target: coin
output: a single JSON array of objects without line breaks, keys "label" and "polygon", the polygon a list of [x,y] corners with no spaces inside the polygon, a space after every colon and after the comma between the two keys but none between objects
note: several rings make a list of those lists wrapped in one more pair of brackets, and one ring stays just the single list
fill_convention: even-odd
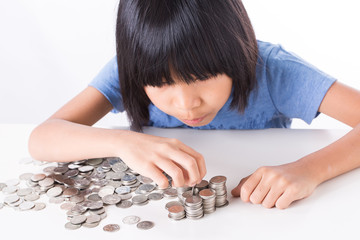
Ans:
[{"label": "coin", "polygon": [[101,221],[101,217],[100,216],[96,214],[92,214],[92,215],[87,216],[86,223],[97,223]]},{"label": "coin", "polygon": [[46,178],[46,175],[44,174],[37,174],[33,175],[30,179],[32,180],[30,181],[37,182],[38,182]]},{"label": "coin", "polygon": [[29,210],[35,207],[35,206],[34,202],[26,201],[25,201],[19,205],[19,209],[23,211],[28,210]]},{"label": "coin", "polygon": [[24,173],[20,175],[19,178],[21,180],[27,180],[31,179],[31,177],[35,174],[31,173]]},{"label": "coin", "polygon": [[70,230],[74,230],[80,228],[81,226],[82,225],[77,225],[73,224],[70,222],[69,222],[65,224],[65,228]]},{"label": "coin", "polygon": [[137,216],[130,215],[132,216],[128,216],[124,218],[123,218],[122,222],[126,224],[131,224],[129,225],[134,224],[135,224],[139,222],[140,220],[141,219]]},{"label": "coin", "polygon": [[132,202],[130,201],[125,200],[123,201],[119,202],[121,203],[116,204],[116,207],[123,208],[128,208],[132,206]]},{"label": "coin", "polygon": [[146,230],[151,229],[154,225],[154,223],[150,221],[143,221],[141,222],[140,222],[137,224],[137,228],[144,230]]},{"label": "coin", "polygon": [[7,181],[4,183],[8,186],[15,186],[19,185],[20,182],[19,179],[11,179]]},{"label": "coin", "polygon": [[120,228],[121,227],[117,224],[107,224],[109,225],[105,225],[103,228],[104,231],[111,232],[115,232],[119,230]]},{"label": "coin", "polygon": [[32,193],[33,191],[33,189],[31,188],[21,188],[17,191],[17,195],[23,197]]},{"label": "coin", "polygon": [[165,207],[167,211],[170,207],[175,206],[183,206],[181,205],[183,204],[178,201],[170,201],[172,202],[168,202],[165,206]]},{"label": "coin", "polygon": [[102,198],[102,200],[105,204],[112,205],[119,203],[121,200],[121,199],[118,195],[110,194],[111,195],[107,195]]},{"label": "coin", "polygon": [[151,193],[148,195],[148,199],[151,200],[159,200],[163,198],[163,194],[159,193]]},{"label": "coin", "polygon": [[88,218],[84,215],[77,215],[79,216],[75,216],[71,218],[70,222],[73,224],[77,225],[82,223],[86,221],[87,219]]},{"label": "coin", "polygon": [[54,188],[50,188],[47,192],[46,194],[50,197],[55,197],[61,195],[62,191],[63,192],[62,188],[58,187],[52,187]]},{"label": "coin", "polygon": [[35,205],[33,209],[33,210],[38,211],[43,209],[47,206],[45,205],[47,204],[38,202],[36,203],[35,204]]},{"label": "coin", "polygon": [[35,193],[31,193],[31,194],[25,196],[24,199],[28,201],[34,201],[39,199],[40,198],[39,194]]}]

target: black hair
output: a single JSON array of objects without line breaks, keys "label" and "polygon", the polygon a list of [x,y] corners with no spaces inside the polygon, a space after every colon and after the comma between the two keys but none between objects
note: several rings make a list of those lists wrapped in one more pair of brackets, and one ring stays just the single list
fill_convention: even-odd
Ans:
[{"label": "black hair", "polygon": [[241,0],[120,0],[118,10],[116,29],[116,47],[119,78],[124,107],[128,115],[133,130],[140,130],[149,120],[149,113],[148,108],[150,101],[144,90],[144,86],[162,86],[165,79],[165,84],[173,84],[175,75],[179,80],[189,83],[198,80],[205,80],[218,74],[226,74],[233,80],[233,96],[231,107],[243,112],[247,105],[250,92],[257,86],[255,74],[258,52],[256,37],[250,21]]}]

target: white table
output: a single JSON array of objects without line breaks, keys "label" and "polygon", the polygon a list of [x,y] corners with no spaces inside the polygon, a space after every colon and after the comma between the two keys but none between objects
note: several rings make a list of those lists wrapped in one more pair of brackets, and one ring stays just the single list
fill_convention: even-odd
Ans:
[{"label": "white table", "polygon": [[[243,202],[238,198],[232,198],[230,194],[231,189],[238,184],[239,180],[255,171],[258,167],[266,165],[277,165],[297,160],[303,156],[323,147],[346,134],[347,130],[309,130],[277,129],[242,131],[233,130],[229,131],[202,131],[196,130],[147,128],[146,132],[150,134],[177,138],[203,154],[206,160],[208,172],[205,179],[209,180],[212,176],[219,175],[227,176],[229,206],[219,209],[215,213],[208,215],[197,221],[186,219],[177,222],[169,220],[164,206],[169,200],[165,199],[142,206],[134,206],[128,209],[121,209],[111,206],[107,208],[108,217],[102,221],[98,227],[92,229],[82,228],[72,231],[64,229],[64,225],[67,221],[65,211],[60,209],[59,205],[49,204],[47,196],[43,196],[37,201],[47,202],[47,208],[41,211],[26,211],[22,212],[6,207],[0,210],[0,227],[1,239],[15,238],[20,239],[72,239],[359,239],[360,193],[360,170],[358,169],[326,182],[319,186],[311,196],[306,199],[293,203],[288,209],[280,210],[275,208],[267,209],[261,206]],[[26,172],[39,173],[46,166],[24,165],[19,164],[19,159],[29,156],[27,149],[27,139],[34,125],[13,125],[0,125],[0,139],[1,165],[0,182],[17,177],[22,173]],[[122,218],[128,215],[138,215],[143,220],[151,220],[156,224],[153,229],[146,231],[139,230],[133,225],[126,225],[122,223]],[[118,232],[108,233],[103,231],[101,227],[110,223],[118,223],[121,228]],[[4,194],[0,192],[0,199],[3,199]]]}]

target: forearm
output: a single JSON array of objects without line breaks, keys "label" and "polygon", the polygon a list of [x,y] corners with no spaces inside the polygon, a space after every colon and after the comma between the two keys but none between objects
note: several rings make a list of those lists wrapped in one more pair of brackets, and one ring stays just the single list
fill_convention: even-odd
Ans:
[{"label": "forearm", "polygon": [[335,142],[322,149],[307,156],[297,161],[307,166],[319,183],[323,182],[344,173],[354,169],[360,167],[360,124],[359,124],[347,134]]},{"label": "forearm", "polygon": [[52,119],[45,122],[33,130],[29,139],[29,151],[32,157],[38,160],[56,162],[67,162],[90,158],[110,156],[117,156],[121,148],[121,141],[125,140],[125,136],[130,131],[124,130],[102,129],[74,123],[68,121],[56,119]]}]

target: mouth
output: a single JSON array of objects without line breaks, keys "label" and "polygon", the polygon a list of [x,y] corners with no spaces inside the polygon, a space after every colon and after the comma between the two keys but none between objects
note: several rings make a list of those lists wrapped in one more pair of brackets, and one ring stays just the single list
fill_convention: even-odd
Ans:
[{"label": "mouth", "polygon": [[182,119],[183,122],[189,125],[195,125],[201,122],[205,119],[206,115],[204,116],[199,118],[189,119]]}]

